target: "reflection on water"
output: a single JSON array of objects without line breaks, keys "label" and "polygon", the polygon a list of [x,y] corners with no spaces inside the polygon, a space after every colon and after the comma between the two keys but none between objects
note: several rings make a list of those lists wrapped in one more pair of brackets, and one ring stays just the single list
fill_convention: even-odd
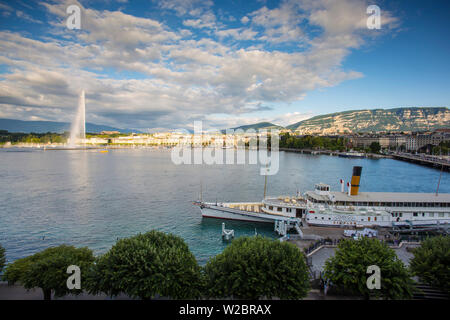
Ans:
[{"label": "reflection on water", "polygon": [[[98,254],[107,251],[117,239],[156,229],[176,234],[184,238],[199,261],[203,263],[211,256],[221,252],[226,245],[221,238],[221,220],[201,218],[199,209],[191,204],[198,198],[201,180],[203,185],[203,199],[214,201],[260,201],[263,195],[264,177],[259,175],[259,165],[173,165],[170,159],[170,152],[138,149],[112,150],[107,153],[101,153],[96,150],[34,151],[26,153],[22,150],[0,149],[0,241],[7,250],[7,257],[10,262],[48,247],[64,243],[90,247]],[[435,192],[440,171],[433,169],[395,160],[348,159],[335,157],[303,155],[280,152],[280,172],[268,179],[268,195],[293,195],[298,191],[311,190],[316,182],[329,183],[333,189],[340,190],[339,179],[349,180],[353,165],[363,165],[360,191]],[[268,224],[226,221],[226,228],[235,230],[236,237],[257,233],[275,238],[272,225]],[[443,173],[439,192],[450,192],[450,173]]]}]

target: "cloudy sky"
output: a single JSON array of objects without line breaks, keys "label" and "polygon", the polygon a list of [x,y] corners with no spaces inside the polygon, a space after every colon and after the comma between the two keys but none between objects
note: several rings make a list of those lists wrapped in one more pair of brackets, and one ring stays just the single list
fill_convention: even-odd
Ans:
[{"label": "cloudy sky", "polygon": [[[315,115],[352,109],[410,106],[448,106],[450,95],[450,73],[449,4],[445,1],[290,0],[283,1],[141,0],[31,1],[0,1],[0,117],[27,120],[71,121],[75,114],[79,92],[86,90],[87,122],[144,130],[191,128],[195,120],[203,120],[205,128],[226,128],[263,121],[286,125]],[[367,6],[375,3],[381,8],[381,29],[367,29]],[[74,3],[81,9],[81,29],[69,29],[67,8]]]}]

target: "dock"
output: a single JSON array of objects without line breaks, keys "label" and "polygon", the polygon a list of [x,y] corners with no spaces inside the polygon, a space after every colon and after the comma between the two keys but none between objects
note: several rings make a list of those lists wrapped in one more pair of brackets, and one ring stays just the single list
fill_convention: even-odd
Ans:
[{"label": "dock", "polygon": [[435,157],[428,157],[424,155],[402,154],[392,154],[392,157],[395,159],[409,162],[427,166],[435,168],[444,170],[448,172],[450,171],[450,161],[449,161]]},{"label": "dock", "polygon": [[325,155],[336,156],[340,153],[338,151],[324,150],[325,149],[320,150],[304,149],[284,148],[279,148],[279,151],[291,152],[304,154],[319,155]]}]

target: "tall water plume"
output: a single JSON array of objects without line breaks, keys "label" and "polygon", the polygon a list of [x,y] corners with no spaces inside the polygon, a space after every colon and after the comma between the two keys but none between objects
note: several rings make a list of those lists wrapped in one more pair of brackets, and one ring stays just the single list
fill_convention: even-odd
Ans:
[{"label": "tall water plume", "polygon": [[70,134],[69,146],[74,146],[78,144],[86,138],[85,133],[86,133],[85,126],[85,92],[86,91],[82,90],[79,97],[78,108],[76,116],[71,125]]}]

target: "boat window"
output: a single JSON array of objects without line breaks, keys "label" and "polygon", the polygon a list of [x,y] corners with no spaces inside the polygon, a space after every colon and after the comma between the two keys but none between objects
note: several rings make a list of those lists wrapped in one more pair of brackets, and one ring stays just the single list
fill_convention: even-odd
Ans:
[{"label": "boat window", "polygon": [[399,213],[400,217],[402,217],[402,212]]},{"label": "boat window", "polygon": [[370,219],[372,218],[368,217],[368,221],[370,221]]},{"label": "boat window", "polygon": [[416,213],[415,211],[413,214],[414,217],[417,217],[418,215],[417,211]]},{"label": "boat window", "polygon": [[439,213],[439,217],[444,217],[444,213]]},{"label": "boat window", "polygon": [[269,206],[269,210],[273,210],[273,206]]},{"label": "boat window", "polygon": [[281,209],[283,208],[279,207],[278,206],[277,211],[281,212],[283,210]]}]

